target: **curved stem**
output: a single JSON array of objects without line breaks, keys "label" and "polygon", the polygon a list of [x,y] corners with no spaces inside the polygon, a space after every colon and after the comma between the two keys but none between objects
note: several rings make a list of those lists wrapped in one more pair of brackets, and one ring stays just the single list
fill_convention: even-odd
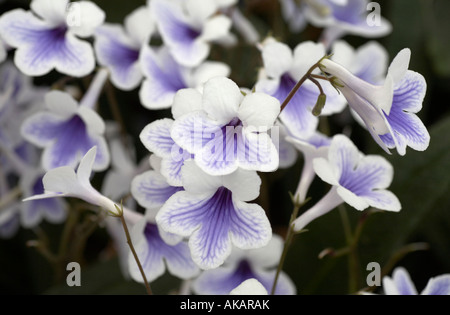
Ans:
[{"label": "curved stem", "polygon": [[286,98],[281,105],[280,113],[284,109],[295,94],[303,84],[311,75],[314,70],[319,67],[320,63],[329,56],[324,56],[308,70],[306,74],[300,79],[292,89]]}]

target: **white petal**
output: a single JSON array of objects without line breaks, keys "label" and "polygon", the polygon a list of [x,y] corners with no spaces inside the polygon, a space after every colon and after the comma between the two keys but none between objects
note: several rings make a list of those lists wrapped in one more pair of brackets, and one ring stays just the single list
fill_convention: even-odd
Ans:
[{"label": "white petal", "polygon": [[406,73],[409,67],[409,64],[411,56],[411,52],[409,48],[405,48],[400,51],[393,60],[390,65],[388,70],[388,74],[392,77],[394,84],[394,86],[400,82],[402,80]]},{"label": "white petal", "polygon": [[290,72],[294,78],[298,80],[306,74],[309,69],[323,57],[324,57],[326,53],[324,45],[320,43],[315,43],[311,41],[307,41],[300,44],[295,47],[294,52],[294,62],[292,70]]},{"label": "white petal", "polygon": [[203,110],[208,114],[210,118],[215,120],[219,123],[227,123],[237,116],[238,110],[243,97],[239,88],[233,81],[227,78],[213,78],[206,82],[203,89]]},{"label": "white petal", "polygon": [[199,166],[195,162],[191,160],[192,161],[186,161],[181,171],[182,176],[182,180],[183,186],[187,192],[198,195],[206,193],[213,193],[220,187],[224,185],[221,176],[212,176],[208,174],[201,170]]},{"label": "white petal", "polygon": [[200,38],[205,41],[213,41],[221,38],[226,36],[230,30],[231,24],[231,20],[227,17],[223,15],[218,15],[208,20],[205,24]]},{"label": "white petal", "polygon": [[253,278],[244,281],[237,287],[230,292],[230,295],[268,295],[268,292],[262,284],[257,280]]},{"label": "white petal", "polygon": [[182,89],[178,91],[175,95],[173,102],[172,109],[172,114],[175,120],[184,115],[194,111],[202,109],[202,94],[198,90],[190,88]]},{"label": "white petal", "polygon": [[93,147],[87,152],[81,160],[77,170],[77,178],[80,184],[84,186],[85,187],[92,187],[90,183],[90,178],[97,152],[97,147]]},{"label": "white petal", "polygon": [[45,95],[45,102],[48,109],[59,116],[63,118],[68,118],[72,116],[76,113],[78,108],[78,104],[71,95],[65,92],[61,91],[54,90],[49,92]]},{"label": "white petal", "polygon": [[199,66],[194,69],[191,76],[190,81],[191,87],[196,88],[200,87],[210,79],[216,77],[227,77],[230,75],[231,71],[230,67],[226,64],[221,62],[209,61],[205,61]]},{"label": "white petal", "polygon": [[147,6],[142,6],[136,9],[125,18],[124,25],[127,32],[130,36],[134,39],[135,43],[140,45],[145,44],[149,41],[151,36],[155,30],[155,23],[151,14]]},{"label": "white petal", "polygon": [[363,210],[369,207],[369,204],[365,199],[358,196],[349,190],[341,186],[339,186],[338,188],[337,186],[337,191],[340,197],[348,204],[358,210]]},{"label": "white petal", "polygon": [[249,126],[256,127],[259,132],[263,132],[266,131],[272,127],[280,112],[280,105],[279,101],[275,98],[266,94],[262,93],[254,92],[256,93],[247,94],[243,99],[238,111],[238,116],[243,123],[245,127]]},{"label": "white petal", "polygon": [[33,0],[30,5],[31,10],[38,15],[53,25],[60,25],[65,23],[66,9],[67,11],[69,0],[57,0],[59,1],[51,0]]},{"label": "white petal", "polygon": [[338,178],[339,174],[337,174],[337,172],[325,158],[317,158],[313,160],[313,164],[314,170],[319,177],[324,181],[332,185],[338,185]]},{"label": "white petal", "polygon": [[90,1],[80,1],[72,4],[74,12],[73,13],[77,16],[74,16],[74,20],[70,23],[68,23],[71,31],[78,36],[83,37],[88,37],[93,35],[96,28],[100,26],[104,22],[105,18],[105,14],[103,10],[94,3]]},{"label": "white petal", "polygon": [[103,135],[105,131],[105,123],[102,117],[96,112],[90,108],[82,106],[78,108],[78,115],[82,118],[86,125],[88,131],[92,134],[99,135]]},{"label": "white petal", "polygon": [[273,78],[277,78],[285,73],[290,70],[293,64],[293,54],[291,49],[286,44],[279,42],[274,41],[270,41],[266,44],[263,44],[262,55],[265,70],[268,76]]},{"label": "white petal", "polygon": [[254,171],[250,171],[241,169],[237,169],[236,171],[229,175],[223,176],[223,186],[227,188],[232,191],[233,195],[239,200],[244,201],[250,201],[255,199],[259,196],[261,183],[262,183],[261,179],[258,174]]}]

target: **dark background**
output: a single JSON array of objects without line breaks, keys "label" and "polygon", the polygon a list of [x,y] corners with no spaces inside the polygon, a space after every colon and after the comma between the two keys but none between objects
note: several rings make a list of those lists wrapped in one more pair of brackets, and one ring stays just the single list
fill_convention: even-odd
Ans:
[{"label": "dark background", "polygon": [[[391,60],[401,48],[409,47],[412,52],[410,69],[425,75],[428,87],[423,109],[419,115],[431,134],[431,145],[424,153],[408,149],[406,156],[386,155],[373,141],[368,133],[355,123],[351,122],[352,138],[364,153],[384,155],[394,166],[395,174],[390,190],[398,196],[403,207],[400,213],[374,213],[367,216],[357,245],[351,255],[317,258],[324,248],[340,249],[347,245],[342,218],[347,216],[353,232],[356,228],[361,217],[367,215],[348,206],[330,213],[310,224],[308,232],[296,236],[289,251],[284,269],[295,283],[299,294],[339,294],[354,293],[349,278],[356,276],[357,289],[365,288],[368,262],[378,262],[388,275],[395,266],[406,266],[420,293],[430,277],[450,272],[450,119],[449,115],[450,79],[450,21],[448,17],[450,2],[445,0],[379,0],[383,16],[393,24],[393,33],[377,40],[387,48]],[[82,287],[70,288],[65,285],[63,265],[53,266],[34,249],[26,246],[26,242],[37,238],[36,231],[22,230],[11,240],[0,240],[0,294],[145,294],[144,286],[123,278],[108,236],[103,228],[97,228],[89,237],[82,252]],[[267,211],[275,232],[284,235],[292,207],[288,192],[295,190],[302,165],[302,158],[289,170],[280,170],[272,174],[261,174],[263,181],[259,202]],[[281,16],[278,0],[249,0],[240,2],[241,10],[254,24],[263,37],[270,34],[293,47],[305,40],[316,40],[322,30],[309,26],[299,34],[291,34]],[[211,59],[226,61],[232,68],[231,78],[242,86],[250,87],[255,83],[258,67],[262,66],[258,51],[250,45],[242,44],[230,49],[216,47],[212,50]],[[140,105],[137,91],[125,92],[115,90],[120,112],[141,158],[147,153],[139,141],[138,136],[143,127],[153,120],[170,116],[170,111],[148,111]],[[107,22],[121,23],[126,15],[146,1],[140,0],[96,0],[107,15]],[[50,248],[56,250],[65,227],[45,223],[40,227],[47,233]],[[166,294],[177,287],[178,280],[166,275],[151,284],[156,294]],[[321,121],[321,128],[327,125],[332,133],[342,132],[342,117],[333,117]],[[328,187],[316,179],[311,189],[311,205],[327,191]],[[27,8],[29,1],[7,0],[0,5],[0,13],[18,7]],[[100,113],[106,119],[115,119],[106,97],[102,95]],[[53,73],[35,80],[37,85],[53,84],[61,75]],[[345,39],[357,48],[369,39],[346,35]],[[55,279],[55,268],[59,268],[60,277]],[[426,250],[416,246],[411,244],[426,244]],[[79,86],[84,89],[86,82],[81,81]],[[100,182],[102,173],[97,178]]]}]

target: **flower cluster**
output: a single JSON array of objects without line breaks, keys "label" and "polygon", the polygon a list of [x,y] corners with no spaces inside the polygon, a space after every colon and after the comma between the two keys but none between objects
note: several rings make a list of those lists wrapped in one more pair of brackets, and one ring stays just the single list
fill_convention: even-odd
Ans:
[{"label": "flower cluster", "polygon": [[[273,36],[261,37],[236,0],[152,0],[128,14],[121,23],[111,23],[102,8],[90,1],[32,0],[29,10],[15,9],[0,15],[0,60],[11,59],[2,63],[0,71],[0,147],[1,151],[0,204],[0,236],[12,237],[20,225],[26,228],[37,226],[44,218],[53,223],[62,223],[74,208],[66,201],[75,199],[89,205],[103,219],[110,235],[116,244],[124,272],[137,282],[152,282],[167,272],[184,281],[183,292],[199,294],[297,294],[297,289],[289,274],[280,269],[287,243],[273,229],[268,205],[261,202],[264,178],[282,168],[287,170],[302,158],[303,169],[292,199],[296,208],[307,202],[315,175],[331,188],[315,205],[298,216],[296,212],[287,228],[288,234],[301,231],[311,222],[344,203],[360,211],[370,208],[395,212],[401,211],[401,201],[388,189],[394,177],[394,168],[383,155],[365,155],[344,130],[333,135],[319,127],[321,120],[348,111],[386,153],[393,149],[403,156],[409,147],[419,151],[427,150],[430,140],[429,132],[418,117],[427,90],[423,75],[408,69],[412,52],[407,48],[401,50],[388,66],[388,52],[374,40],[356,49],[341,39],[346,33],[371,38],[388,35],[393,28],[383,17],[378,27],[366,26],[366,0],[341,0],[302,1],[300,6],[292,0],[279,1],[286,21],[295,33],[308,23],[324,30],[321,38],[298,43],[293,47]],[[103,93],[115,90],[130,94],[135,92],[143,110],[149,115],[135,142],[117,117],[111,122],[103,109]],[[232,67],[214,51],[232,51],[242,42],[254,48],[262,62],[253,82],[238,83]],[[61,76],[60,80],[45,88],[34,86],[31,78]],[[123,218],[131,232],[126,241],[121,225],[107,214]],[[87,89],[68,83],[82,77]],[[145,154],[139,164],[136,160],[138,149],[145,149]],[[395,292],[393,282],[386,278],[386,289]],[[16,189],[9,175],[21,179]],[[114,95],[109,92],[107,101],[113,108]]]}]

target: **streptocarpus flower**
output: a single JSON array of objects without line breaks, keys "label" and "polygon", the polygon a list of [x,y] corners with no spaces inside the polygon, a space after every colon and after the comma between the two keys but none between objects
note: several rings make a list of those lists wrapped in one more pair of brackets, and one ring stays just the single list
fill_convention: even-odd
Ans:
[{"label": "streptocarpus flower", "polygon": [[409,49],[403,49],[396,56],[389,67],[384,85],[372,85],[354,75],[340,65],[330,60],[323,60],[324,70],[339,79],[342,85],[338,87],[347,99],[350,107],[363,122],[376,142],[389,154],[389,148],[396,148],[400,155],[405,155],[407,146],[422,151],[428,147],[430,138],[428,132],[423,124],[415,114],[421,109],[426,90],[426,83],[422,75],[408,69],[411,53]]},{"label": "streptocarpus flower", "polygon": [[315,0],[307,3],[313,3],[304,6],[304,15],[311,24],[317,27],[325,28],[321,41],[327,46],[345,35],[353,35],[371,38],[385,36],[391,32],[392,26],[386,19],[379,15],[380,12],[371,12],[368,0]]},{"label": "streptocarpus flower", "polygon": [[[131,232],[132,241],[148,281],[151,282],[163,275],[167,268],[169,273],[181,279],[188,279],[193,278],[199,274],[200,270],[196,264],[192,260],[188,246],[179,236],[163,232],[154,221],[153,211],[147,211],[146,215],[133,225]],[[143,281],[141,274],[133,256],[130,252],[128,262],[130,274],[133,279],[139,282]]]},{"label": "streptocarpus flower", "polygon": [[111,82],[118,88],[122,90],[131,90],[138,87],[144,77],[139,63],[139,59],[141,48],[149,42],[151,36],[155,30],[155,24],[147,6],[141,6],[135,10],[125,18],[124,26],[116,24],[106,23],[98,28],[95,33],[95,49],[96,55],[100,64],[108,68],[111,74],[110,77]]},{"label": "streptocarpus flower", "polygon": [[[278,99],[281,104],[284,101],[296,84],[319,59],[326,55],[324,45],[311,42],[305,42],[298,45],[293,51],[285,44],[269,38],[261,46],[261,50],[264,66],[264,70],[255,87],[255,91],[266,93]],[[280,119],[290,132],[299,137],[306,138],[314,133],[318,124],[318,118],[312,114],[312,109],[316,103],[320,92],[317,86],[308,80],[300,88],[280,114]],[[345,99],[332,87],[330,83],[325,81],[321,85],[327,97],[326,105],[322,113],[324,115],[329,115],[342,111],[345,106]]]},{"label": "streptocarpus flower", "polygon": [[95,4],[89,1],[82,1],[71,3],[67,0],[33,0],[30,5],[32,11],[25,11],[21,9],[16,9],[6,13],[0,18],[0,35],[7,44],[16,49],[14,58],[16,66],[24,73],[31,76],[39,76],[44,75],[55,69],[61,73],[76,77],[81,77],[90,73],[95,68],[95,59],[93,49],[87,41],[80,40],[78,37],[86,38],[92,36],[96,27],[102,24],[105,18],[104,12]]},{"label": "streptocarpus flower", "polygon": [[[283,240],[279,236],[274,234],[270,242],[262,248],[247,250],[234,249],[229,257],[222,266],[212,270],[205,270],[193,283],[193,288],[196,293],[201,294],[223,295],[227,294],[243,282],[250,279],[254,279],[260,283],[266,292],[270,292],[274,282],[276,272],[276,268],[280,259],[283,247]],[[282,295],[290,295],[295,294],[296,290],[294,285],[286,273],[281,272],[276,286],[275,294]]]},{"label": "streptocarpus flower", "polygon": [[143,106],[149,109],[161,109],[168,108],[172,105],[176,92],[185,88],[199,88],[209,79],[217,76],[226,77],[230,74],[230,67],[224,63],[213,61],[205,61],[193,68],[189,68],[181,65],[173,58],[168,48],[164,46],[160,48],[152,48],[146,45],[142,49],[140,56],[140,66],[145,78],[139,93],[140,99]]},{"label": "streptocarpus flower", "polygon": [[386,189],[391,183],[393,176],[393,167],[387,160],[380,156],[370,155],[364,156],[351,141],[346,136],[340,135],[333,136],[328,152],[328,158],[318,158],[313,160],[313,166],[316,173],[322,180],[332,185],[329,192],[311,208],[298,217],[294,222],[294,231],[301,231],[305,226],[315,219],[329,212],[339,205],[345,202],[356,209],[361,211],[369,207],[373,207],[382,210],[398,212],[401,208],[400,202],[394,194]]},{"label": "streptocarpus flower", "polygon": [[231,20],[223,14],[219,14],[215,15],[219,7],[215,1],[191,0],[184,1],[174,0],[169,1],[165,0],[152,0],[149,5],[151,11],[155,18],[159,32],[164,42],[169,48],[174,58],[178,63],[188,67],[193,67],[198,65],[208,57],[211,43],[228,35],[231,25]]},{"label": "streptocarpus flower", "polygon": [[102,69],[98,73],[84,97],[79,104],[67,93],[59,91],[52,91],[48,93],[45,98],[48,111],[41,112],[37,113],[25,120],[22,126],[22,135],[28,141],[39,147],[44,148],[42,159],[42,165],[45,170],[67,165],[73,168],[77,165],[83,155],[94,146],[98,146],[98,153],[94,165],[94,170],[105,170],[109,164],[110,160],[108,148],[105,140],[103,136],[105,128],[104,121],[92,108],[96,102],[107,76],[106,70]]},{"label": "streptocarpus flower", "polygon": [[233,246],[243,249],[259,248],[266,245],[271,238],[272,234],[270,223],[264,211],[259,205],[246,202],[255,199],[258,195],[261,181],[256,172],[248,171],[240,169],[230,175],[222,176],[211,176],[205,173],[192,161],[186,161],[182,170],[184,191],[177,192],[163,205],[156,216],[156,221],[161,230],[189,238],[188,242],[193,260],[201,269],[212,269],[221,265],[230,254]]},{"label": "streptocarpus flower", "polygon": [[206,82],[201,93],[195,90],[183,91],[184,95],[190,95],[190,99],[176,98],[173,105],[178,108],[189,106],[196,108],[202,108],[177,118],[173,124],[171,132],[172,139],[182,148],[194,155],[194,159],[201,169],[212,175],[222,175],[229,174],[239,168],[262,171],[274,171],[278,166],[279,161],[276,147],[267,132],[272,128],[280,110],[280,105],[277,99],[266,94],[257,92],[243,95],[237,85],[231,80],[227,78],[217,77]]},{"label": "streptocarpus flower", "polygon": [[97,147],[92,147],[84,156],[80,162],[76,174],[72,167],[68,166],[63,166],[49,170],[43,177],[42,181],[44,188],[44,193],[25,198],[24,201],[28,201],[59,197],[72,197],[81,199],[91,204],[96,205],[104,209],[113,213],[117,213],[114,202],[101,194],[91,185],[90,178],[97,151]]},{"label": "streptocarpus flower", "polygon": [[375,41],[370,41],[356,49],[344,41],[340,40],[334,43],[332,47],[332,55],[331,59],[346,68],[357,77],[373,85],[381,85],[384,81],[388,64],[388,54],[386,49],[382,45]]},{"label": "streptocarpus flower", "polygon": [[[411,279],[409,274],[405,268],[401,267],[398,267],[394,270],[392,278],[387,276],[383,277],[383,290],[386,295],[418,295],[418,292],[414,284]],[[425,288],[421,291],[420,295],[450,295],[450,274],[445,274],[443,275],[437,276],[430,279],[429,280]]]},{"label": "streptocarpus flower", "polygon": [[159,169],[162,176],[164,176],[168,184],[172,186],[182,186],[181,169],[185,160],[193,159],[193,155],[187,152],[177,145],[170,135],[171,130],[174,121],[169,118],[165,118],[153,122],[147,125],[140,133],[140,140],[149,151],[153,153],[161,159]]}]

